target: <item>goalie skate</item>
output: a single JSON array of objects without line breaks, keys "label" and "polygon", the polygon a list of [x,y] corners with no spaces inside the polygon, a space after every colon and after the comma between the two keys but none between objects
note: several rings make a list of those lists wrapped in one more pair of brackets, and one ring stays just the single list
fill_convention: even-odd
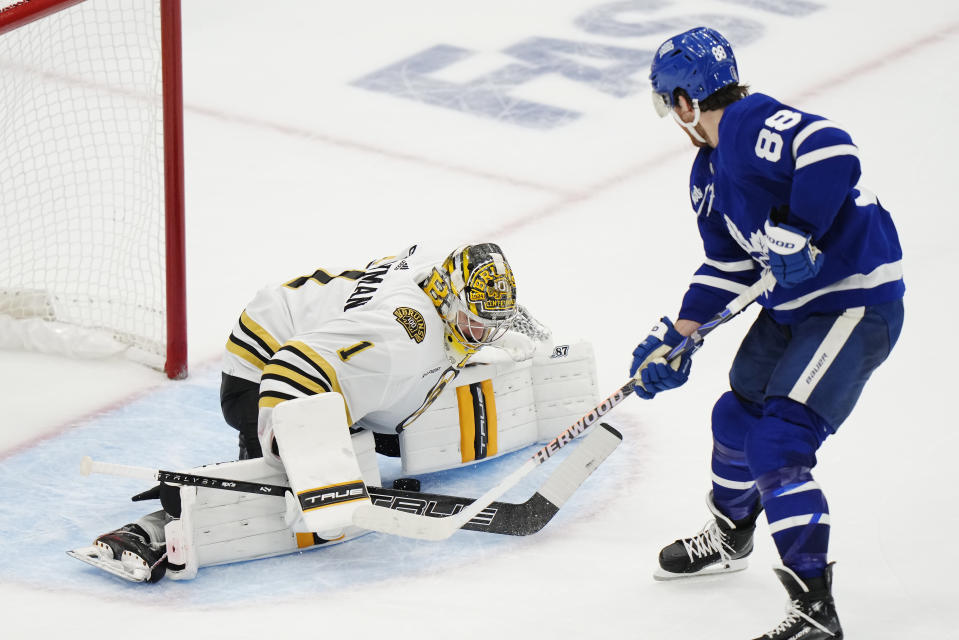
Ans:
[{"label": "goalie skate", "polygon": [[129,524],[115,531],[102,535],[90,546],[66,551],[68,555],[96,568],[128,581],[137,583],[142,582],[155,582],[161,579],[166,571],[166,556],[165,545],[152,545],[145,530],[136,524]]}]

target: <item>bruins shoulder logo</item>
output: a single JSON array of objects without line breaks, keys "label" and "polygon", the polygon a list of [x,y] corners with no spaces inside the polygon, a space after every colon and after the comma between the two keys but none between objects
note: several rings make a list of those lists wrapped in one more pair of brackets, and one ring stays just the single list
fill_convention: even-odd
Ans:
[{"label": "bruins shoulder logo", "polygon": [[421,343],[425,339],[426,329],[426,324],[423,315],[415,309],[407,307],[399,307],[392,312],[397,321],[406,331],[409,337],[417,343]]}]

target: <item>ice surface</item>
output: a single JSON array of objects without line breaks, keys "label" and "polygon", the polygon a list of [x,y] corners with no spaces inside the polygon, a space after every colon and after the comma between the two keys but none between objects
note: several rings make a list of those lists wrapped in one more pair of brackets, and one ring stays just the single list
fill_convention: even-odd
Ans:
[{"label": "ice surface", "polygon": [[[959,54],[959,8],[942,0],[909,2],[745,0],[627,1],[351,2],[208,0],[184,3],[188,291],[191,379],[176,384],[128,362],[72,361],[42,355],[0,352],[4,425],[0,433],[0,594],[5,638],[73,637],[210,638],[303,637],[367,638],[524,637],[751,638],[781,620],[785,594],[770,571],[777,554],[761,525],[750,570],[726,577],[663,584],[651,579],[660,546],[697,530],[708,518],[702,499],[709,483],[709,407],[724,387],[729,360],[752,314],[714,332],[696,358],[691,383],[650,403],[631,398],[612,413],[626,441],[539,535],[516,539],[463,532],[440,544],[373,536],[300,555],[202,570],[193,582],[133,586],[97,573],[62,553],[142,513],[129,499],[144,483],[77,473],[82,455],[120,463],[170,467],[218,461],[232,454],[234,433],[222,424],[217,403],[217,358],[236,316],[258,287],[321,267],[350,268],[414,242],[448,245],[489,238],[502,244],[516,270],[520,299],[564,341],[587,336],[595,345],[605,393],[623,383],[630,350],[660,314],[673,314],[701,252],[685,189],[693,152],[682,133],[650,109],[643,64],[665,36],[700,23],[716,24],[733,38],[743,79],[759,90],[845,125],[860,148],[864,179],[897,220],[905,252],[907,320],[900,344],[869,384],[855,413],[821,451],[816,476],[830,501],[836,600],[848,638],[957,638],[951,614],[959,549],[952,539],[959,526],[952,458],[959,447],[951,372],[959,350],[938,325],[959,313],[952,277],[959,264],[951,150],[956,147],[954,62]],[[424,476],[424,489],[478,495],[522,462],[522,455],[466,470]],[[510,497],[523,500],[540,476]]]}]

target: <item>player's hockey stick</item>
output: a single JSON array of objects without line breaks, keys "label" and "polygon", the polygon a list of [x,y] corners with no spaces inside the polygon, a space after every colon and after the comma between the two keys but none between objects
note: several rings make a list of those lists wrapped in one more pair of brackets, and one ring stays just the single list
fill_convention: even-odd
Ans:
[{"label": "player's hockey stick", "polygon": [[[484,508],[492,503],[560,449],[565,446],[633,392],[634,381],[630,380],[583,417],[542,448],[534,453],[530,459],[458,514],[439,519],[426,518],[417,514],[387,510],[375,505],[365,505],[357,508],[353,514],[354,524],[361,527],[400,536],[429,540],[439,540],[446,539],[476,516]],[[700,347],[705,336],[718,326],[728,321],[775,284],[774,276],[768,270],[762,277],[740,294],[712,319],[702,325],[669,353],[667,360],[672,360],[686,354],[692,354]]]},{"label": "player's hockey stick", "polygon": [[[527,501],[519,504],[493,501],[477,512],[462,528],[468,530],[506,535],[525,536],[538,532],[552,519],[573,492],[621,442],[622,436],[610,426],[603,424],[604,428],[587,448],[580,447],[562,463]],[[85,456],[81,465],[82,474],[98,473],[178,484],[283,497],[291,489],[285,486],[218,478],[194,474],[99,462]],[[431,518],[442,518],[458,514],[472,505],[475,499],[450,495],[434,494],[372,486],[367,486],[372,503],[380,508],[401,511]]]}]

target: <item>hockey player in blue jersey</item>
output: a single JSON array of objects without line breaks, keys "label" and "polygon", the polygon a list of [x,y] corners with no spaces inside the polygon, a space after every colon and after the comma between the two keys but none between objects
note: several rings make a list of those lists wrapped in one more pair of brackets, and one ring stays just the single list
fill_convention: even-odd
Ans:
[{"label": "hockey player in blue jersey", "polygon": [[843,637],[832,594],[832,564],[826,561],[830,521],[826,497],[812,474],[818,449],[847,419],[872,371],[885,360],[899,335],[903,320],[901,250],[893,220],[874,195],[859,186],[860,166],[857,148],[842,126],[759,93],[753,94],[740,82],[735,58],[727,39],[711,28],[699,27],[670,38],[656,52],[650,72],[654,104],[660,117],[671,114],[699,149],[692,168],[689,189],[706,255],[684,295],[675,325],[665,317],[632,353],[636,393],[645,399],[685,383],[692,365],[689,356],[667,363],[663,355],[769,269],[777,284],[758,301],[762,308],[736,354],[729,374],[730,388],[712,407],[712,486],[706,501],[715,519],[699,533],[666,546],[660,553],[658,579],[670,579],[742,569],[752,549],[755,524],[763,509],[783,565],[775,571],[791,598],[787,618],[761,638],[818,640]]}]

